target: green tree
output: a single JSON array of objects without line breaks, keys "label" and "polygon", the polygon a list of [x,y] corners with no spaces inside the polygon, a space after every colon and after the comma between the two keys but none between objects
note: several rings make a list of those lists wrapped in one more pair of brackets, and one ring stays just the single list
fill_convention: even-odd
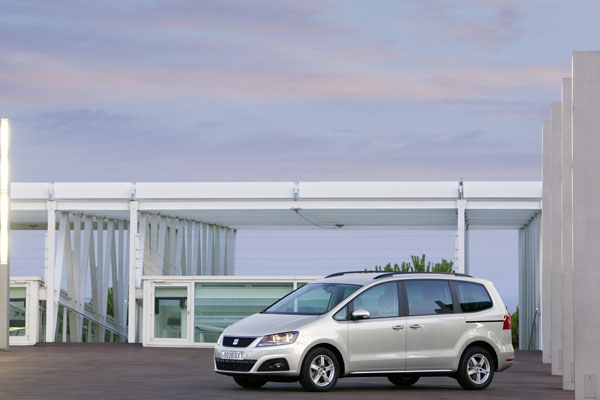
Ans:
[{"label": "green tree", "polygon": [[454,273],[453,262],[442,258],[441,262],[435,263],[426,260],[426,255],[422,253],[421,257],[412,254],[411,258],[412,262],[403,262],[400,264],[393,264],[389,263],[382,267],[375,264],[374,269],[369,269],[365,268],[365,272],[426,272],[449,273]]},{"label": "green tree", "polygon": [[520,348],[519,347],[519,309],[517,305],[516,311],[511,315],[512,331],[512,339],[513,347],[516,349]]},{"label": "green tree", "polygon": [[113,293],[113,289],[112,287],[108,289],[107,300],[107,315],[114,317],[114,302],[113,297],[114,299]]}]

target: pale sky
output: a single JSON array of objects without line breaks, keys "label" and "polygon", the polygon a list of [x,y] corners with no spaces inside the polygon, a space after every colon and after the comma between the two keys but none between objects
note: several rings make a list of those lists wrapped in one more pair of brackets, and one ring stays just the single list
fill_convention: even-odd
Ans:
[{"label": "pale sky", "polygon": [[[570,55],[572,50],[598,50],[600,2],[541,0],[299,1],[233,0],[105,1],[101,2],[0,0],[0,115],[13,121],[12,174],[13,181],[204,181],[407,180],[539,180],[541,175],[541,121],[549,116],[549,103],[560,99],[560,78],[570,75]],[[516,268],[516,232],[504,232],[472,249],[472,257],[489,254],[490,249],[501,249],[508,261],[487,258],[485,268]],[[244,261],[238,253],[240,268],[257,266]],[[364,247],[376,248],[376,244],[365,240]],[[332,243],[331,257],[340,254]],[[407,256],[399,253],[387,258]]]}]

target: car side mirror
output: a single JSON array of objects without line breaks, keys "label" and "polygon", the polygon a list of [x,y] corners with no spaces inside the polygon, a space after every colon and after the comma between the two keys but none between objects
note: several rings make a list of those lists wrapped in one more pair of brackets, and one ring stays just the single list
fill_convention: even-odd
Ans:
[{"label": "car side mirror", "polygon": [[369,319],[370,317],[370,313],[368,310],[364,309],[361,308],[353,311],[351,316],[353,320],[358,320]]}]

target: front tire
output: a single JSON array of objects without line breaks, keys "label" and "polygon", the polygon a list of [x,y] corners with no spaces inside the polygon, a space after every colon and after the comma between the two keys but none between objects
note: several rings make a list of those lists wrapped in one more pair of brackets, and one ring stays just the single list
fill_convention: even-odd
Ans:
[{"label": "front tire", "polygon": [[257,389],[265,385],[267,381],[264,379],[257,378],[245,377],[234,376],[233,378],[234,380],[239,386],[250,389]]},{"label": "front tire", "polygon": [[339,375],[339,363],[334,353],[326,348],[318,347],[309,352],[306,356],[302,364],[299,380],[301,384],[307,391],[322,392],[328,391],[334,388],[337,382]]},{"label": "front tire", "polygon": [[398,386],[402,387],[406,387],[414,385],[419,379],[420,378],[419,376],[400,374],[396,374],[392,375],[388,375],[387,377],[390,382]]},{"label": "front tire", "polygon": [[464,389],[471,390],[482,390],[488,387],[493,380],[495,368],[494,360],[488,351],[480,347],[470,347],[462,355],[456,378],[458,382]]}]

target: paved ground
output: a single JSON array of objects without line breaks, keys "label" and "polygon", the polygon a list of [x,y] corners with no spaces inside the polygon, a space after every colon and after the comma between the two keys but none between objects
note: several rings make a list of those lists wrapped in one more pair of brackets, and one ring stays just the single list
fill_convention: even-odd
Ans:
[{"label": "paved ground", "polygon": [[494,381],[488,389],[482,392],[465,391],[451,378],[423,378],[412,388],[396,388],[384,378],[353,378],[341,379],[334,391],[323,394],[305,393],[298,383],[269,383],[260,390],[246,390],[237,387],[231,378],[218,375],[212,371],[212,350],[201,349],[144,348],[138,345],[116,344],[43,344],[30,347],[12,347],[9,352],[0,353],[0,399],[197,399],[262,399],[313,399],[318,398],[339,399],[447,399],[529,399],[574,399],[573,392],[561,391],[561,377],[550,377],[550,366],[541,364],[541,352],[518,352],[516,364],[507,371],[497,374]]}]

